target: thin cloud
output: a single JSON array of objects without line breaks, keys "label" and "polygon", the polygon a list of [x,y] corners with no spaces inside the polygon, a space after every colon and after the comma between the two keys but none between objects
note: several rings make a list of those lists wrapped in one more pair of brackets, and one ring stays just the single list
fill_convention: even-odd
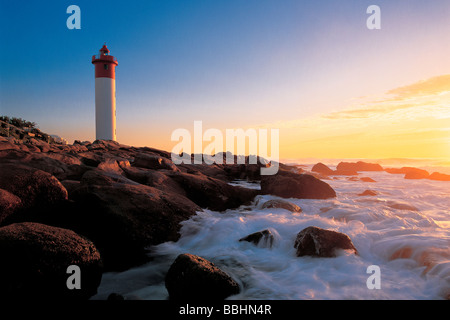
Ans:
[{"label": "thin cloud", "polygon": [[433,95],[437,95],[450,90],[450,74],[447,74],[420,81],[413,84],[401,87],[388,91],[387,94],[394,95],[398,99],[406,99],[423,96]]},{"label": "thin cloud", "polygon": [[[360,119],[371,118],[378,115],[383,115],[400,110],[421,107],[426,104],[434,104],[437,97],[450,92],[450,75],[441,75],[426,80],[422,80],[407,86],[398,87],[387,92],[385,97],[374,101],[364,108],[348,109],[323,115],[322,118],[331,120],[354,119]],[[408,104],[404,102],[408,100]]]}]

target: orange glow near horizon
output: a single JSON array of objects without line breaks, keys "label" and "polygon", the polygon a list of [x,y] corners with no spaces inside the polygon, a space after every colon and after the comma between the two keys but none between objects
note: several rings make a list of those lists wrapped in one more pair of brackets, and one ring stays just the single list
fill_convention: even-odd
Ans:
[{"label": "orange glow near horizon", "polygon": [[450,75],[443,75],[391,90],[385,94],[367,101],[364,97],[355,100],[354,105],[339,111],[307,118],[269,124],[263,127],[280,127],[280,155],[285,158],[373,158],[422,158],[426,159],[435,158],[450,161]]},{"label": "orange glow near horizon", "polygon": [[[336,111],[309,116],[303,118],[263,124],[252,124],[242,129],[255,128],[280,129],[279,151],[280,159],[298,159],[302,158],[329,159],[387,159],[391,158],[434,159],[445,165],[450,166],[450,75],[442,75],[390,90],[377,96],[354,98],[347,107],[335,108]],[[170,119],[171,126],[167,127],[167,118],[151,124],[145,119],[136,118],[127,126],[118,126],[119,143],[140,147],[145,146],[170,151],[178,143],[170,140],[171,132],[178,128],[185,128],[193,133],[193,121],[199,119]],[[219,121],[205,121],[203,131],[213,127],[222,130],[225,136],[226,125]],[[92,134],[91,130],[85,130],[86,136],[76,138],[89,140],[88,136]],[[203,148],[210,143],[204,141]]]}]

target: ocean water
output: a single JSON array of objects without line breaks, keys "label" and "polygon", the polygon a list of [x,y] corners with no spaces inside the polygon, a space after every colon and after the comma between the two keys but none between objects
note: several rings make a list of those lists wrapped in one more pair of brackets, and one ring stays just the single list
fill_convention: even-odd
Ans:
[{"label": "ocean water", "polygon": [[[281,198],[267,195],[258,196],[251,205],[220,213],[206,210],[184,222],[181,231],[181,238],[176,242],[167,242],[151,248],[154,262],[120,273],[105,273],[95,299],[104,299],[112,292],[120,293],[127,299],[168,299],[168,294],[164,285],[164,277],[171,264],[179,254],[189,253],[201,256],[211,261],[234,278],[242,288],[240,293],[227,299],[275,299],[279,300],[306,299],[448,299],[450,295],[450,182],[423,180],[405,180],[402,175],[394,175],[383,172],[362,172],[359,177],[371,177],[377,182],[348,181],[348,177],[339,177],[335,180],[325,180],[336,190],[337,198],[328,200],[283,199],[293,202],[302,208],[303,212],[293,213],[283,209],[261,209],[264,201]],[[344,251],[334,258],[296,257],[294,243],[297,233],[310,225],[345,233],[350,237],[360,255],[354,255]],[[246,235],[269,228],[275,237],[272,247],[237,241]],[[369,289],[366,282],[372,274],[366,271],[371,264],[380,267],[380,289]],[[258,184],[237,181],[233,184],[259,189]],[[377,196],[361,196],[357,195],[368,189],[376,191]]]}]

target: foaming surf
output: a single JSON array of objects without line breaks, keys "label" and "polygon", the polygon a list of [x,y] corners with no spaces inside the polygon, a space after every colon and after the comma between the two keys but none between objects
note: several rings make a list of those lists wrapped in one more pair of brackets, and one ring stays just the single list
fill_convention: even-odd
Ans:
[{"label": "foaming surf", "polygon": [[[450,183],[430,180],[405,180],[401,176],[380,172],[365,172],[360,175],[369,177],[377,182],[350,181],[345,176],[335,180],[325,180],[336,190],[337,198],[325,200],[286,199],[302,208],[302,213],[293,213],[281,208],[263,208],[262,204],[267,201],[280,198],[268,195],[257,196],[251,205],[223,212],[204,210],[182,224],[180,239],[176,242],[167,242],[151,248],[153,261],[146,265],[120,273],[105,273],[95,299],[102,299],[112,292],[120,293],[129,299],[167,299],[168,295],[164,285],[164,277],[171,264],[179,254],[189,253],[201,256],[211,261],[233,277],[240,284],[241,292],[229,299],[372,299],[449,299],[450,289]],[[296,257],[294,243],[297,233],[308,226],[315,226],[345,233],[351,238],[359,254],[354,255],[344,251],[335,258]],[[238,240],[252,233],[267,229],[274,235],[272,246],[260,245]],[[369,276],[366,269],[373,264],[379,266],[381,273],[381,289],[368,289],[366,282]],[[258,189],[259,184],[237,181],[233,184]],[[360,196],[367,189],[374,191],[376,195]]]}]

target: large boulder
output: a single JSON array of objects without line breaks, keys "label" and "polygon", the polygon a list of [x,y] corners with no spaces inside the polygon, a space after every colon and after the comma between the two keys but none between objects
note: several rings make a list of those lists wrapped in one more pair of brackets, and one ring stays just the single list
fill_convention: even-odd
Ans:
[{"label": "large boulder", "polygon": [[280,170],[276,175],[268,176],[261,176],[261,193],[274,195],[285,198],[314,199],[327,199],[336,197],[336,194],[332,187],[326,183],[308,174],[298,174],[290,171]]},{"label": "large boulder", "polygon": [[357,255],[357,251],[349,237],[345,234],[330,230],[323,229],[315,226],[311,226],[304,229],[297,234],[294,246],[296,250],[296,254],[298,257],[303,256],[330,257],[335,257],[338,250],[350,250]]},{"label": "large boulder", "polygon": [[168,271],[165,278],[165,285],[168,291],[170,299],[177,300],[188,300],[203,301],[222,300],[228,297],[239,293],[239,285],[226,273],[220,269],[211,262],[201,257],[190,254],[181,254],[176,259]]},{"label": "large boulder", "polygon": [[0,190],[0,223],[10,215],[12,214],[21,207],[22,203],[19,197],[5,190],[1,189]]},{"label": "large boulder", "polygon": [[59,180],[73,179],[78,180],[90,168],[83,164],[80,159],[79,159],[73,155],[56,152],[50,152],[46,153],[26,152],[22,150],[11,150],[0,152],[0,163],[16,165],[18,164],[44,171],[51,174]]},{"label": "large boulder", "polygon": [[165,169],[175,171],[179,171],[179,170],[175,164],[169,159],[158,155],[149,154],[145,153],[140,153],[136,155],[136,156],[133,163],[133,166],[145,168],[150,169],[156,169],[154,170]]},{"label": "large boulder", "polygon": [[0,188],[6,190],[20,198],[24,207],[27,208],[46,208],[46,207],[68,199],[68,195],[67,191],[61,183],[55,177],[48,173],[41,170],[34,169],[24,165],[8,163],[0,163]]},{"label": "large boulder", "polygon": [[185,196],[186,194],[183,188],[176,182],[166,174],[165,170],[154,170],[145,168],[137,167],[123,167],[124,176],[129,179],[140,184],[150,186],[166,192],[173,192]]},{"label": "large boulder", "polygon": [[131,185],[124,180],[120,182],[109,182],[107,177],[98,184],[92,179],[82,181],[79,187],[72,192],[71,197],[74,202],[71,207],[65,210],[66,222],[71,228],[81,234],[85,235],[95,243],[101,253],[107,270],[122,270],[148,261],[148,247],[169,241],[175,241],[179,239],[180,222],[188,219],[202,209],[182,195],[162,191],[155,188],[135,183]]},{"label": "large boulder", "polygon": [[[5,299],[16,299],[49,300],[72,299],[76,298],[87,299],[96,293],[102,277],[102,263],[100,255],[92,242],[70,230],[29,222],[13,224],[0,228],[0,298]],[[67,274],[67,268],[72,265],[77,265],[80,269],[81,289],[69,289],[66,284],[71,274]]]},{"label": "large boulder", "polygon": [[166,174],[174,180],[184,190],[187,197],[198,205],[203,208],[207,208],[212,210],[221,211],[228,209],[236,208],[244,204],[250,203],[259,192],[256,190],[250,189],[237,186],[233,186],[222,180],[220,180],[200,174],[192,174],[180,172],[169,172]]}]

